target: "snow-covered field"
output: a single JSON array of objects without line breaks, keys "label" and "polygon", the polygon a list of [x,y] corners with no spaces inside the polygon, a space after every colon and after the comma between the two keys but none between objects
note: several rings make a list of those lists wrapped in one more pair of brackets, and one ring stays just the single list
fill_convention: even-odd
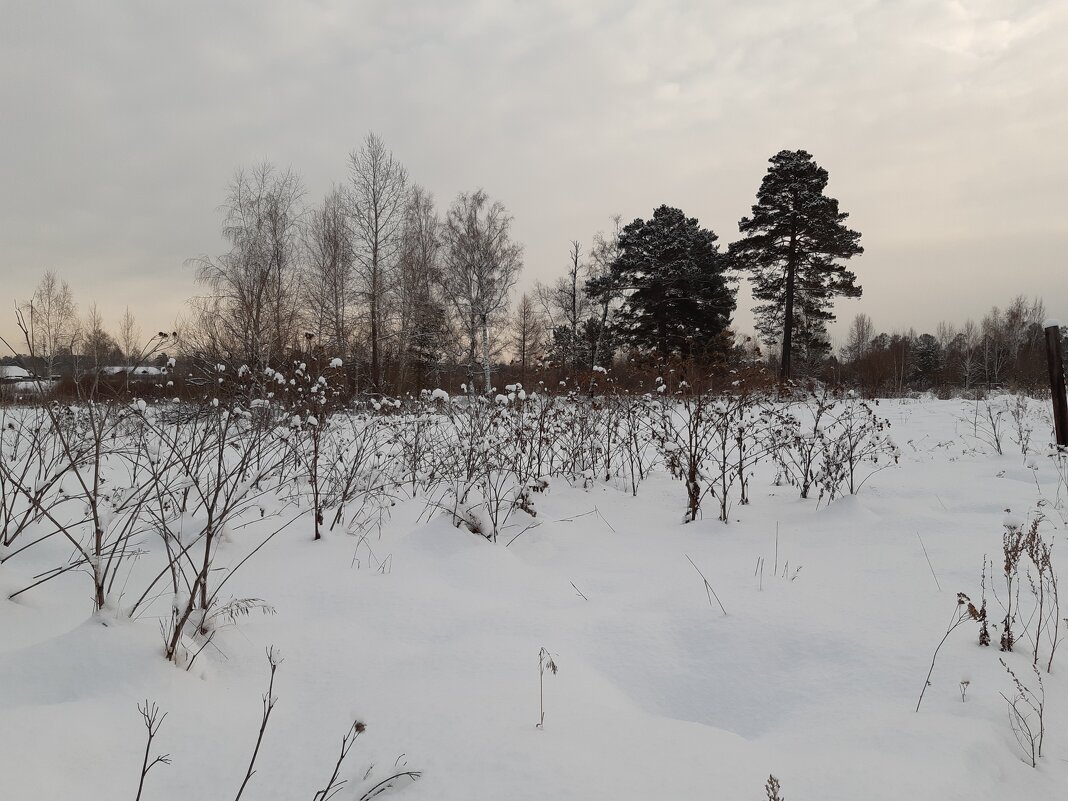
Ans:
[{"label": "snow-covered field", "polygon": [[[165,563],[159,538],[138,537],[143,556],[123,563],[105,609],[93,615],[93,581],[77,569],[8,601],[6,597],[68,560],[72,545],[57,535],[0,564],[0,800],[135,799],[145,750],[145,725],[137,708],[147,700],[166,713],[150,753],[170,755],[145,778],[143,799],[232,799],[241,785],[256,743],[269,676],[267,648],[281,655],[274,682],[274,707],[244,799],[312,799],[329,781],[343,736],[356,719],[367,724],[341,767],[339,799],[359,799],[393,774],[415,773],[380,786],[382,799],[581,799],[765,799],[765,780],[774,773],[788,801],[879,799],[1050,799],[1063,797],[1068,783],[1068,646],[1045,673],[1050,640],[1038,644],[1045,697],[1043,755],[1034,769],[1013,733],[1006,699],[1018,694],[999,657],[1036,693],[1031,636],[1037,630],[1023,557],[1020,568],[1021,621],[1031,623],[1012,653],[999,653],[1005,523],[1027,526],[1038,515],[1045,540],[1060,541],[1068,516],[1064,461],[1051,456],[1048,414],[1032,400],[1030,455],[1023,455],[1005,416],[1003,455],[996,454],[966,401],[884,400],[877,408],[900,452],[899,462],[871,476],[859,493],[821,502],[776,479],[770,459],[756,465],[747,506],[732,502],[728,524],[718,522],[716,501],[706,498],[702,519],[684,525],[686,486],[658,468],[631,494],[620,481],[554,479],[533,501],[537,517],[515,514],[493,543],[417,497],[396,493],[381,526],[315,540],[305,502],[286,501],[233,522],[219,547],[215,570],[237,564],[285,521],[292,520],[228,580],[225,597],[261,599],[273,609],[222,620],[189,671],[164,660],[161,633],[173,599],[164,592],[132,620],[123,613]],[[979,624],[968,619],[941,646],[920,710],[915,708],[933,657],[964,592],[979,606],[984,559],[993,644],[978,646]],[[559,670],[541,675],[545,649]]]}]

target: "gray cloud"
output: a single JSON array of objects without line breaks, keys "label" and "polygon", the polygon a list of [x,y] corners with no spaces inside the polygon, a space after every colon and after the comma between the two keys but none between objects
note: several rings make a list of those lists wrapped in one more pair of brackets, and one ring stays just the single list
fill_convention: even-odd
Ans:
[{"label": "gray cloud", "polygon": [[[346,176],[345,155],[373,128],[444,205],[460,190],[482,185],[515,214],[517,237],[526,245],[526,283],[562,271],[570,239],[587,240],[617,212],[630,220],[665,202],[680,206],[729,241],[752,202],[769,157],[783,147],[809,149],[831,173],[831,189],[864,237],[865,255],[853,263],[866,295],[839,308],[842,319],[866,310],[879,328],[933,328],[938,319],[973,316],[1019,292],[1044,296],[1053,313],[1068,317],[1066,178],[1068,7],[1059,2],[922,2],[918,0],[698,2],[245,2],[241,3],[5,3],[0,41],[0,267],[7,304],[28,297],[41,272],[52,267],[71,283],[83,307],[93,299],[112,322],[129,303],[146,329],[166,327],[195,288],[185,258],[220,250],[218,206],[233,168],[267,157],[302,173],[313,198]],[[0,334],[12,334],[11,314],[2,312]]]}]

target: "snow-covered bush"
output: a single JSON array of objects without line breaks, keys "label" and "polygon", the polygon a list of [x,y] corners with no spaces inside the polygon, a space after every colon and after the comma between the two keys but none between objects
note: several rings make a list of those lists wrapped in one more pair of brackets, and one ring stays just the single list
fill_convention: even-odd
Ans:
[{"label": "snow-covered bush", "polygon": [[971,429],[971,437],[979,443],[987,445],[998,455],[1002,455],[1005,435],[1005,420],[1008,410],[1003,397],[981,397],[977,392],[974,400],[965,405],[960,419]]},{"label": "snow-covered bush", "polygon": [[784,481],[799,488],[800,498],[807,498],[815,483],[820,457],[825,450],[825,432],[826,420],[836,403],[836,399],[831,391],[824,387],[812,387],[805,390],[784,408],[779,411],[776,426],[779,430],[773,455]]},{"label": "snow-covered bush", "polygon": [[748,504],[748,481],[754,465],[770,452],[775,442],[767,434],[773,423],[760,395],[752,394],[741,387],[729,392],[696,391],[688,386],[681,386],[675,396],[661,395],[659,437],[666,464],[676,477],[685,482],[687,493],[686,523],[698,519],[704,497],[710,495],[717,499],[719,521],[728,522],[732,494],[737,484],[740,503]]},{"label": "snow-covered bush", "polygon": [[843,487],[851,494],[856,494],[871,475],[899,462],[900,452],[886,432],[889,427],[889,421],[876,415],[870,403],[858,398],[850,392],[826,417],[826,426],[818,440],[820,447],[820,464],[813,478],[820,488],[820,499],[826,496],[829,502],[840,494]]}]

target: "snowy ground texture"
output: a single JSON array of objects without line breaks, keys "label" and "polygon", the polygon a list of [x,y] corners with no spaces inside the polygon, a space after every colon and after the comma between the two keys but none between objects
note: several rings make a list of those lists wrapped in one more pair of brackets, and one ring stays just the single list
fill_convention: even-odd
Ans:
[{"label": "snowy ground texture", "polygon": [[[977,643],[978,625],[970,620],[951,634],[940,651],[919,713],[916,700],[962,591],[978,604],[984,555],[995,564],[986,582],[992,622],[1004,614],[990,590],[1000,591],[1004,523],[1044,516],[1043,535],[1059,543],[1065,526],[1065,488],[1039,413],[1029,457],[1007,436],[1002,456],[974,434],[966,401],[885,400],[878,408],[901,452],[899,464],[874,475],[858,493],[820,504],[774,482],[774,467],[762,462],[751,483],[751,505],[733,505],[725,526],[709,500],[703,519],[684,525],[685,486],[661,470],[642,483],[635,497],[612,483],[555,481],[536,500],[536,527],[514,526],[494,543],[427,511],[424,499],[400,500],[381,529],[364,538],[334,533],[315,543],[307,515],[273,539],[230,581],[229,594],[266,600],[276,614],[253,613],[221,628],[189,672],[162,659],[158,607],[133,622],[113,609],[92,615],[91,582],[76,570],[10,602],[6,596],[66,559],[71,548],[52,539],[0,568],[0,800],[134,800],[146,741],[138,704],[150,700],[166,714],[151,751],[170,757],[147,774],[142,799],[234,799],[255,745],[269,673],[265,650],[272,645],[282,657],[273,686],[276,703],[244,799],[312,799],[331,776],[342,737],[356,719],[367,724],[342,767],[340,801],[358,800],[391,774],[417,771],[419,781],[397,780],[376,797],[416,801],[552,799],[765,799],[764,782],[774,773],[788,801],[1063,799],[1068,777],[1068,646],[1042,674],[1046,696],[1043,756],[1033,769],[1011,728],[1005,698],[1017,694],[1000,656],[1030,689],[1037,689],[1027,637],[1009,654]],[[218,558],[233,565],[261,541],[255,525],[276,526],[270,519],[230,532]],[[560,670],[544,676],[544,727],[539,721],[539,654],[544,646]],[[149,541],[128,583],[154,569]],[[727,611],[709,599],[700,569]],[[1020,603],[1031,603],[1025,577]]]}]

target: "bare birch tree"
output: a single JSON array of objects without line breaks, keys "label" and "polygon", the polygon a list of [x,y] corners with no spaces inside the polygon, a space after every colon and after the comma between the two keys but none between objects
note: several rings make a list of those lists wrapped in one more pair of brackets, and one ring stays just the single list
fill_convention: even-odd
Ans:
[{"label": "bare birch tree", "polygon": [[476,352],[480,339],[482,348],[481,365],[485,392],[491,392],[491,330],[502,322],[510,291],[516,282],[522,266],[522,247],[510,239],[512,218],[500,202],[490,202],[486,193],[480,189],[472,193],[460,193],[449,210],[444,225],[443,284],[447,299],[457,318],[458,326],[464,333],[468,358],[468,392],[474,392],[476,370],[479,362]]},{"label": "bare birch tree", "polygon": [[865,357],[868,352],[875,334],[874,326],[870,317],[863,313],[858,313],[851,322],[847,337],[847,342],[844,348],[844,355],[848,361],[856,361]]},{"label": "bare birch tree", "polygon": [[60,281],[53,271],[47,271],[38,284],[30,302],[23,306],[28,322],[32,354],[39,362],[47,378],[54,374],[57,357],[64,353],[72,353],[79,328],[73,295],[66,281]]},{"label": "bare birch tree", "polygon": [[81,347],[82,353],[90,366],[95,369],[105,366],[117,356],[119,348],[117,342],[106,329],[101,315],[96,304],[92,302],[87,310],[86,317],[82,325],[84,334]]},{"label": "bare birch tree", "polygon": [[198,307],[201,338],[208,347],[225,351],[253,367],[281,358],[296,342],[300,296],[298,285],[301,270],[304,187],[298,175],[290,170],[279,171],[266,161],[251,169],[238,169],[229,186],[222,234],[230,244],[230,251],[215,260],[206,256],[194,260],[198,282],[209,288],[211,295],[199,299]]},{"label": "bare birch tree", "polygon": [[334,187],[319,206],[310,213],[305,231],[305,248],[307,256],[306,275],[304,286],[309,328],[315,335],[320,346],[332,356],[349,355],[355,332],[357,291],[349,212],[352,204],[342,188]]},{"label": "bare birch tree", "polygon": [[611,361],[612,353],[605,353],[606,335],[609,316],[614,306],[618,305],[622,294],[620,288],[612,285],[611,276],[611,266],[620,255],[619,240],[622,227],[620,214],[612,217],[614,229],[608,236],[601,232],[595,235],[589,263],[589,278],[585,292],[589,295],[588,287],[590,282],[597,282],[601,289],[598,294],[590,297],[596,308],[599,323],[591,354],[591,366],[596,366],[603,362]]},{"label": "bare birch tree", "polygon": [[443,349],[442,338],[446,329],[444,304],[441,296],[442,276],[441,264],[442,224],[435,210],[433,196],[421,186],[415,185],[411,189],[405,211],[399,261],[397,354],[398,358],[398,387],[405,388],[412,366],[420,372],[420,379],[425,378],[425,373],[438,362]]},{"label": "bare birch tree", "polygon": [[979,351],[982,338],[979,326],[969,318],[962,327],[960,332],[955,338],[952,351],[955,364],[965,389],[971,389],[977,379],[981,369],[981,355]]},{"label": "bare birch tree", "polygon": [[142,331],[127,305],[119,325],[119,346],[123,352],[127,366],[134,366],[140,355]]}]

